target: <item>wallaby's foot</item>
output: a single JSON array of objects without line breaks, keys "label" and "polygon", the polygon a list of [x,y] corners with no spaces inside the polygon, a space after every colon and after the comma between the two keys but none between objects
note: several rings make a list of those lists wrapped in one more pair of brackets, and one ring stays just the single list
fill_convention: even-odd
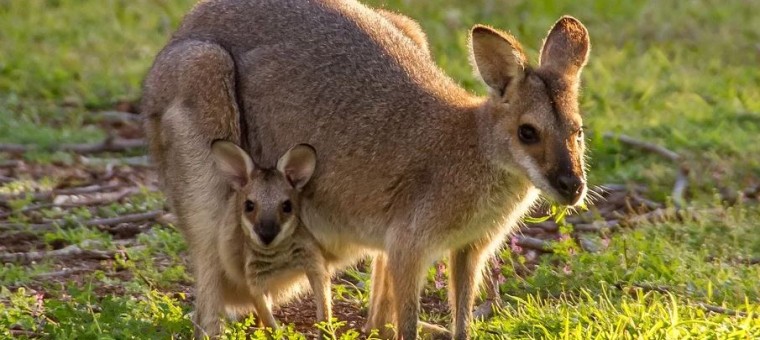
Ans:
[{"label": "wallaby's foot", "polygon": [[437,340],[449,340],[453,338],[452,333],[447,329],[443,327],[433,324],[422,321],[418,321],[418,325],[420,329],[420,338],[424,339]]}]

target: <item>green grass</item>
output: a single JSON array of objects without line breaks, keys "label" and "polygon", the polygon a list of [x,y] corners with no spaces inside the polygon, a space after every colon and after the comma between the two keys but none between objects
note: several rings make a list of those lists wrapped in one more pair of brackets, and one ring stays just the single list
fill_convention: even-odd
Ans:
[{"label": "green grass", "polygon": [[[760,267],[729,262],[730,257],[760,257],[760,236],[755,232],[760,213],[757,207],[724,208],[715,198],[719,190],[735,191],[760,182],[760,30],[759,1],[669,0],[656,2],[581,0],[559,4],[549,0],[409,1],[370,1],[418,19],[428,35],[435,59],[443,69],[473,92],[484,93],[467,62],[467,32],[474,23],[483,23],[512,32],[521,41],[534,62],[537,58],[540,41],[553,22],[562,14],[572,14],[586,23],[592,38],[592,57],[584,72],[582,104],[592,158],[590,183],[640,183],[649,186],[651,198],[667,201],[677,169],[667,161],[602,138],[604,131],[623,133],[679,151],[689,166],[692,204],[722,209],[724,216],[662,223],[611,235],[608,249],[596,254],[571,251],[545,257],[532,276],[514,276],[517,264],[503,267],[507,281],[500,287],[507,303],[495,318],[474,325],[478,338],[616,338],[675,339],[695,337],[743,339],[760,337]],[[43,145],[101,140],[105,133],[90,122],[95,111],[140,98],[140,82],[155,55],[194,0],[86,0],[0,0],[0,141]],[[136,240],[140,248],[88,276],[91,281],[68,284],[35,281],[33,277],[52,268],[45,260],[30,267],[7,263],[0,267],[0,337],[6,337],[14,325],[55,338],[156,338],[187,337],[193,328],[187,316],[192,305],[178,288],[191,280],[181,256],[185,244],[175,230],[156,228]],[[108,249],[119,249],[108,234],[76,227],[45,235],[46,242],[78,244],[95,239]],[[160,196],[145,194],[124,205],[104,207],[100,215],[151,210],[162,205]],[[336,294],[366,306],[366,285],[336,287]],[[750,314],[744,317],[705,312],[699,303],[721,306]],[[1,194],[26,186],[50,186],[63,178],[49,178],[43,183],[13,183],[0,187]],[[68,156],[31,154],[27,159],[72,163]],[[251,320],[229,325],[228,336],[238,338]],[[652,291],[635,286],[664,286],[667,291]],[[118,287],[118,292],[101,291],[99,287]],[[40,298],[30,293],[30,285],[43,294]],[[367,278],[358,272],[357,281],[365,283]],[[292,329],[283,331],[290,337],[297,337]],[[428,285],[431,294],[445,295]],[[570,240],[563,249],[578,247]],[[56,210],[43,212],[56,218]]]}]

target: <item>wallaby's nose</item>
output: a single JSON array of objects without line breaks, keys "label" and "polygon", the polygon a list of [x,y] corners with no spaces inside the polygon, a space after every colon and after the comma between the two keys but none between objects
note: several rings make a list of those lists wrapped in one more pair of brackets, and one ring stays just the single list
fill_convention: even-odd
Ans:
[{"label": "wallaby's nose", "polygon": [[583,180],[577,176],[571,175],[559,175],[556,179],[555,186],[556,190],[570,203],[576,203],[583,191],[584,184],[585,184]]},{"label": "wallaby's nose", "polygon": [[263,222],[256,231],[256,232],[264,245],[268,245],[276,238],[280,231],[280,226],[275,222]]}]

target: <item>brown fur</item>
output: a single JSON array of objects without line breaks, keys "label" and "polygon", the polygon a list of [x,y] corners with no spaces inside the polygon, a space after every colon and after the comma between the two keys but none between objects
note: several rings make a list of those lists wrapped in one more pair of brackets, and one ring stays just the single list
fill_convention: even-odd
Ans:
[{"label": "brown fur", "polygon": [[[538,69],[529,67],[517,41],[506,33],[480,26],[472,30],[473,62],[492,91],[488,98],[478,98],[466,92],[445,76],[413,39],[375,11],[353,1],[261,0],[210,0],[196,5],[158,59],[146,83],[147,102],[160,97],[145,112],[152,117],[168,116],[177,99],[174,88],[183,88],[171,76],[176,64],[164,63],[172,50],[195,41],[211,42],[227,51],[234,62],[237,97],[223,105],[183,110],[189,116],[217,115],[222,122],[232,122],[223,108],[240,104],[243,132],[241,141],[260,162],[271,162],[293,144],[308,143],[319,149],[319,167],[303,192],[301,212],[303,221],[325,250],[348,264],[366,251],[380,252],[373,271],[373,295],[387,296],[390,303],[380,305],[375,297],[370,307],[369,328],[381,328],[385,323],[394,322],[400,339],[411,339],[417,335],[418,297],[426,267],[438,256],[448,252],[452,264],[450,292],[455,338],[468,338],[472,306],[483,263],[543,191],[550,198],[566,204],[577,204],[585,194],[584,148],[577,99],[579,73],[587,57],[589,42],[585,29],[575,18],[561,18],[547,37]],[[540,137],[535,144],[521,143],[518,132],[529,123]],[[204,91],[213,92],[225,87],[211,85],[209,78],[196,77]],[[211,124],[195,132],[208,140],[218,139]],[[213,225],[214,219],[194,219],[193,225]],[[225,74],[204,68],[196,74]]]}]

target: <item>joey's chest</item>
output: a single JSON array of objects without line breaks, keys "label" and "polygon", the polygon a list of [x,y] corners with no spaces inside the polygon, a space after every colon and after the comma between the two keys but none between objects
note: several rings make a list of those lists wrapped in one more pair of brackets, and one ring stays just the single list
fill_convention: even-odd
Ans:
[{"label": "joey's chest", "polygon": [[302,239],[295,239],[293,240],[287,240],[273,249],[268,249],[264,250],[251,247],[245,250],[244,272],[249,284],[264,286],[270,281],[304,273],[305,268],[317,262],[321,257],[317,247],[315,247],[312,243]]}]

